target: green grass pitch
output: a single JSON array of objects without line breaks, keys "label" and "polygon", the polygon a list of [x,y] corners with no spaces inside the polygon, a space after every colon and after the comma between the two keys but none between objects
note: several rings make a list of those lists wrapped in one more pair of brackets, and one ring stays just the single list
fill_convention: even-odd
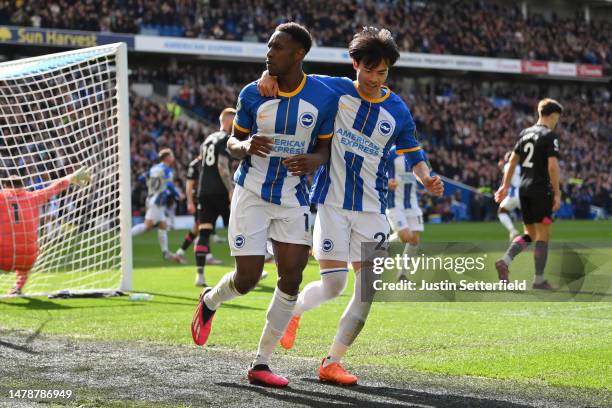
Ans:
[{"label": "green grass pitch", "polygon": [[[345,358],[346,365],[363,364],[393,369],[401,374],[402,369],[451,375],[467,375],[602,390],[612,390],[612,297],[605,301],[589,303],[581,302],[545,303],[375,303],[362,333]],[[162,261],[155,232],[134,239],[134,291],[153,293],[153,300],[134,302],[126,298],[49,300],[45,298],[26,298],[0,299],[0,329],[37,330],[44,334],[69,336],[81,339],[128,340],[187,345],[192,343],[189,326],[199,290],[193,285],[195,274],[192,252],[187,267]],[[217,314],[209,344],[228,349],[255,352],[276,278],[274,265],[265,265],[271,276],[248,295],[223,305]],[[294,349],[286,351],[279,347],[278,353],[303,357],[320,358],[325,356],[335,332],[338,320],[352,292],[352,280],[342,296],[304,315]],[[423,241],[504,241],[508,235],[498,223],[458,223],[460,224],[426,225]],[[553,240],[574,242],[589,241],[612,242],[612,222],[558,221],[553,227]],[[214,254],[225,261],[226,266],[206,267],[208,284],[213,284],[233,266],[226,244],[214,244]],[[318,267],[312,258],[304,274],[303,285],[318,278]],[[171,249],[177,249],[184,232],[175,231],[170,234]],[[520,254],[525,267],[532,271],[532,254]],[[607,250],[606,256],[612,259],[612,250]]]}]

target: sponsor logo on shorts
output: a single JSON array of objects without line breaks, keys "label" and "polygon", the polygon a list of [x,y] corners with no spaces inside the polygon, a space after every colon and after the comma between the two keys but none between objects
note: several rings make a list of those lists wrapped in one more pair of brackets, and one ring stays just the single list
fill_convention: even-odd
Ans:
[{"label": "sponsor logo on shorts", "polygon": [[309,112],[305,112],[300,115],[299,120],[300,125],[305,128],[310,128],[314,125],[315,121],[314,115]]},{"label": "sponsor logo on shorts", "polygon": [[383,120],[378,123],[378,129],[380,133],[384,136],[389,136],[392,132],[393,128],[391,123],[387,120]]},{"label": "sponsor logo on shorts", "polygon": [[246,239],[243,235],[237,235],[234,242],[236,248],[241,248],[245,245]]},{"label": "sponsor logo on shorts", "polygon": [[322,242],[322,246],[321,247],[324,252],[329,252],[333,249],[334,245],[332,240],[330,239],[326,239]]}]

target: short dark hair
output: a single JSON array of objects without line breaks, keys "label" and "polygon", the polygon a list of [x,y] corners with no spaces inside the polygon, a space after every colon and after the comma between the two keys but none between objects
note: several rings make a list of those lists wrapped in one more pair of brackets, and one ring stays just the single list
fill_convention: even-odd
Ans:
[{"label": "short dark hair", "polygon": [[538,106],[538,111],[539,115],[544,117],[550,115],[554,113],[562,114],[564,109],[562,105],[557,101],[550,98],[546,98],[539,101]]},{"label": "short dark hair", "polygon": [[277,31],[289,34],[295,42],[299,43],[304,49],[307,54],[312,46],[312,38],[309,32],[306,28],[301,25],[294,22],[288,22],[279,25],[276,29]]},{"label": "short dark hair", "polygon": [[383,60],[389,67],[395,64],[400,55],[398,48],[389,30],[385,29],[379,29],[375,27],[363,27],[363,30],[355,35],[349,45],[349,56],[359,64],[362,60],[366,67],[371,68],[376,67]]}]

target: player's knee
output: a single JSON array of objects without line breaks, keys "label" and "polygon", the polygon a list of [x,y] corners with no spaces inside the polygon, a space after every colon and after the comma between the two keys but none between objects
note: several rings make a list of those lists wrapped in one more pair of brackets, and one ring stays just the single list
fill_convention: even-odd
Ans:
[{"label": "player's knee", "polygon": [[398,232],[398,236],[403,243],[409,243],[412,238],[412,234],[413,235],[408,229],[403,229]]},{"label": "player's knee", "polygon": [[297,293],[302,280],[302,269],[292,271],[292,273],[285,273],[280,276],[278,280],[277,286],[284,292],[292,295]]},{"label": "player's knee", "polygon": [[420,240],[420,238],[418,234],[416,233],[412,233],[407,241],[407,243],[411,245],[416,246],[419,244]]},{"label": "player's knee", "polygon": [[251,291],[257,284],[259,280],[261,274],[257,274],[253,270],[252,273],[246,274],[240,274],[236,273],[234,277],[234,284],[236,291],[243,295]]},{"label": "player's knee", "polygon": [[322,276],[322,282],[325,293],[328,299],[334,298],[342,294],[346,287],[348,279],[348,272],[334,272]]}]

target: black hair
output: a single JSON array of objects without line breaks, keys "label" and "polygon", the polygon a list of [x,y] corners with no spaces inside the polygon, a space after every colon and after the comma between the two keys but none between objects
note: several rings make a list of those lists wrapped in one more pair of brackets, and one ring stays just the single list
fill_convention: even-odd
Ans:
[{"label": "black hair", "polygon": [[364,27],[362,31],[354,35],[352,40],[349,45],[349,56],[358,63],[362,61],[367,68],[373,68],[379,65],[383,61],[390,67],[395,64],[400,55],[398,48],[389,30],[385,29],[380,29],[373,27]]},{"label": "black hair", "polygon": [[304,27],[294,22],[289,22],[279,25],[276,29],[276,31],[286,33],[290,35],[294,41],[301,45],[304,49],[306,54],[308,53],[312,46],[312,38],[308,30]]},{"label": "black hair", "polygon": [[562,105],[558,101],[549,98],[545,98],[538,103],[538,113],[542,116],[548,116],[554,113],[562,114],[564,109]]}]

